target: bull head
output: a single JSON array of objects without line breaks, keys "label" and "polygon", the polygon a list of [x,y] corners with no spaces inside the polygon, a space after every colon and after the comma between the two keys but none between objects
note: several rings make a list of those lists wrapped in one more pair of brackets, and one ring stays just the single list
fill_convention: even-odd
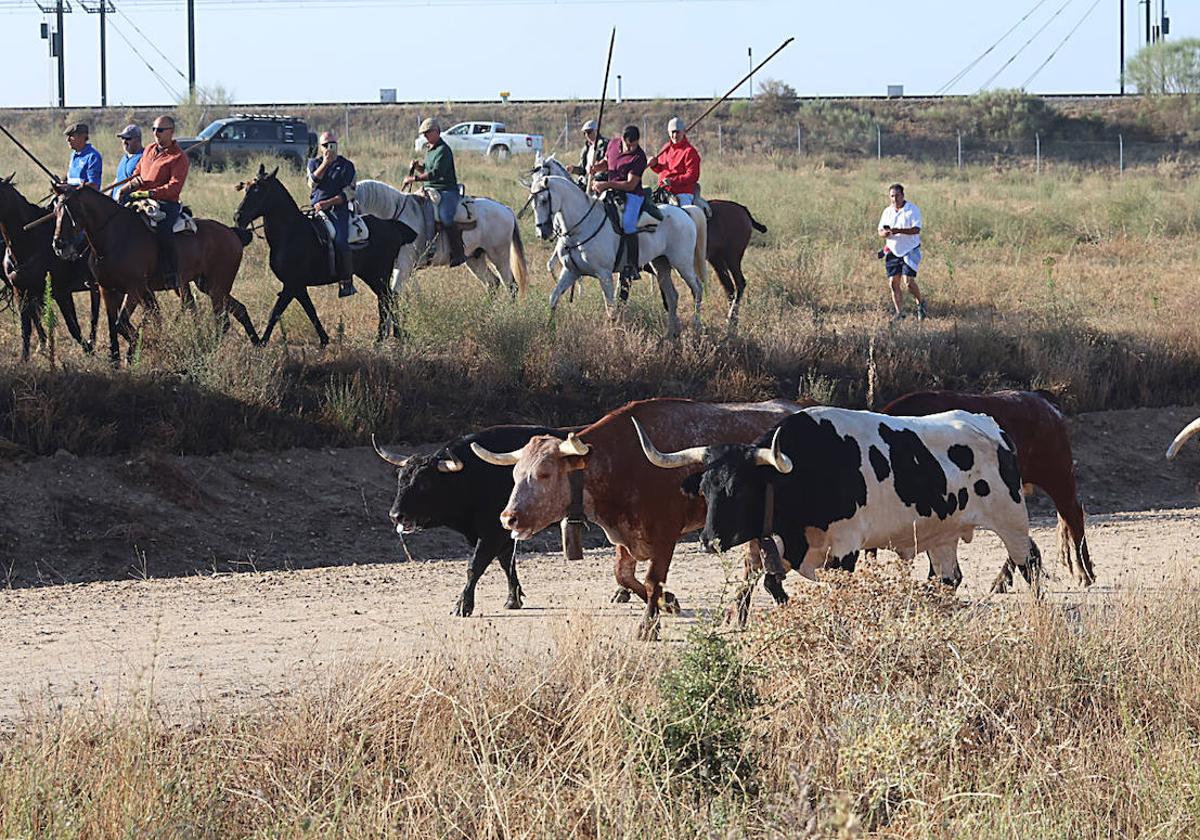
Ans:
[{"label": "bull head", "polygon": [[772,440],[771,448],[755,448],[755,464],[759,466],[771,466],[782,474],[790,473],[793,468],[793,463],[787,455],[781,452],[779,438],[782,428],[777,428]]},{"label": "bull head", "polygon": [[[513,466],[519,461],[522,450],[520,449],[504,453],[492,452],[475,442],[471,442],[471,450],[484,462],[498,466]],[[582,441],[572,431],[567,439],[560,442],[558,449],[561,456],[586,456],[590,451],[590,446]]]},{"label": "bull head", "polygon": [[630,417],[636,431],[644,454],[649,461],[656,466],[666,469],[678,468],[703,463],[709,450],[708,446],[698,446],[670,453],[663,453],[658,450],[651,441],[636,418]]}]

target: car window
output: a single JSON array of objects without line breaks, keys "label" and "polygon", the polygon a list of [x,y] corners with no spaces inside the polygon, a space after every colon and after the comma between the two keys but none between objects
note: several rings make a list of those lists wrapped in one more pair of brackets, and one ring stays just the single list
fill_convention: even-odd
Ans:
[{"label": "car window", "polygon": [[219,135],[221,140],[232,141],[244,141],[247,137],[247,127],[245,123],[233,123],[225,126]]},{"label": "car window", "polygon": [[446,134],[456,136],[466,134],[470,126],[467,124],[452,127]]},{"label": "car window", "polygon": [[255,141],[264,141],[268,142],[279,141],[281,134],[281,125],[278,123],[252,123],[248,125],[247,139]]},{"label": "car window", "polygon": [[490,124],[480,123],[475,125],[473,131],[474,134],[485,134],[489,133],[490,129]]},{"label": "car window", "polygon": [[219,132],[223,125],[224,124],[215,120],[202,130],[198,136],[198,139],[206,140],[215,135]]}]

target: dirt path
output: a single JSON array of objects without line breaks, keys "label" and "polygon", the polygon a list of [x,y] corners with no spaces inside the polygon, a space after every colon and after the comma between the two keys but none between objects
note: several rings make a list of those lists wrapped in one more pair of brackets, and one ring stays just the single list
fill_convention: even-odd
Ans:
[{"label": "dirt path", "polygon": [[[386,518],[394,479],[368,449],[189,458],[81,459],[68,455],[0,466],[0,561],[12,588],[0,593],[0,721],[19,717],[23,703],[74,702],[97,696],[106,704],[149,694],[183,715],[200,704],[258,702],[322,677],[330,666],[372,658],[396,661],[463,646],[535,651],[552,645],[561,621],[588,620],[596,631],[622,640],[633,636],[640,606],[612,604],[611,551],[595,542],[582,564],[566,564],[553,550],[553,534],[531,543],[519,556],[527,608],[505,612],[503,574],[491,569],[478,588],[476,617],[461,621],[448,615],[464,580],[466,547],[457,535],[436,531],[409,539],[416,562],[405,562]],[[1097,599],[1129,585],[1156,586],[1192,572],[1200,533],[1195,483],[1200,474],[1200,447],[1193,447],[1171,465],[1161,455],[1175,432],[1200,410],[1166,409],[1082,416],[1073,432],[1099,583],[1080,598]],[[666,620],[664,638],[679,639],[696,617],[695,608],[722,605],[731,580],[740,576],[740,554],[724,559],[703,555],[691,540],[677,552],[669,584],[685,607],[684,616]],[[984,533],[962,552],[966,596],[982,594],[1001,560],[1000,541]],[[1036,537],[1049,561],[1055,551],[1052,522],[1039,502]],[[1065,576],[1050,589],[1076,592]],[[760,591],[755,606],[767,609],[770,601]]]}]

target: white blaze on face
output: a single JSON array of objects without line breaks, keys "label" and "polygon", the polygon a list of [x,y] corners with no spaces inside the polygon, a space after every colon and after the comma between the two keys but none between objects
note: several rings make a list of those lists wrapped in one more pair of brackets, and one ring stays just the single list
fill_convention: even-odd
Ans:
[{"label": "white blaze on face", "polygon": [[565,516],[570,496],[567,460],[559,451],[560,441],[551,435],[532,438],[522,451],[520,459],[513,468],[514,487],[505,510],[501,513],[501,522],[518,539],[526,539]]}]

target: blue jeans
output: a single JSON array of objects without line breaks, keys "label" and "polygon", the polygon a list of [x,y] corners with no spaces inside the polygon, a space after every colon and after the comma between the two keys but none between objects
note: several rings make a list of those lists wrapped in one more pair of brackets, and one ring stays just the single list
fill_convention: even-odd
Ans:
[{"label": "blue jeans", "polygon": [[334,228],[334,250],[343,251],[349,249],[349,229],[350,215],[348,207],[344,205],[337,205],[325,211]]},{"label": "blue jeans", "polygon": [[644,202],[644,196],[633,193],[626,193],[625,200],[625,205],[622,218],[622,229],[625,234],[632,234],[636,232],[638,219]]},{"label": "blue jeans", "polygon": [[456,211],[459,204],[460,197],[459,192],[455,190],[439,191],[440,198],[437,215],[438,220],[444,227],[448,227],[453,224]]}]

